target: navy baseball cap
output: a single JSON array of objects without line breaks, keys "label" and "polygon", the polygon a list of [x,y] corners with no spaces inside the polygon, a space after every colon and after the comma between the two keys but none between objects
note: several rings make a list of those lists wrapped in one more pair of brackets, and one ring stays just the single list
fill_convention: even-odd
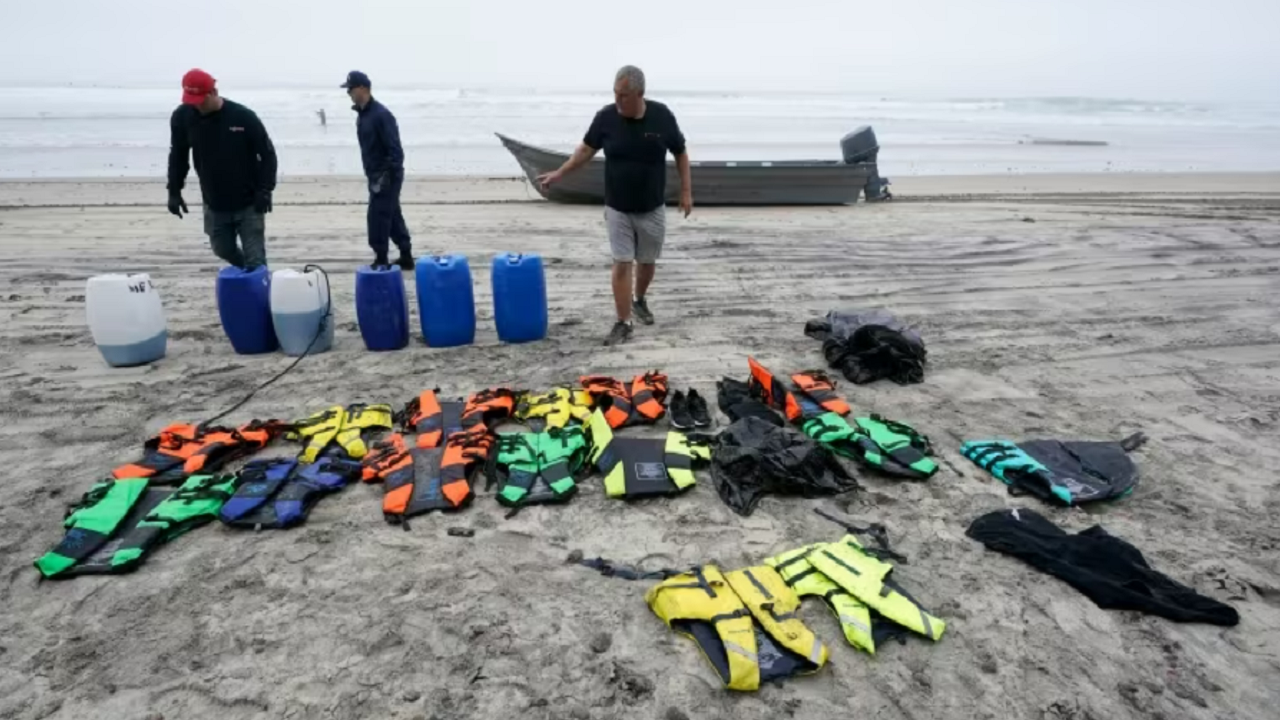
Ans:
[{"label": "navy baseball cap", "polygon": [[339,87],[344,89],[348,89],[356,87],[371,87],[371,82],[368,76],[364,72],[354,70],[348,73],[345,83]]}]

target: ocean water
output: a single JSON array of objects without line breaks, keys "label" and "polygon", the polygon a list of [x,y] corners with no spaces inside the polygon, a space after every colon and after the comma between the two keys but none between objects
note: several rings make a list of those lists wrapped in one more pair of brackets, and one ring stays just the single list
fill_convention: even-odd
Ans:
[{"label": "ocean water", "polygon": [[[697,160],[838,159],[840,136],[860,125],[870,124],[879,136],[881,172],[887,176],[1017,172],[1280,171],[1280,102],[1221,104],[1080,98],[901,98],[827,94],[655,92],[651,95],[673,107]],[[0,88],[0,178],[99,177],[163,177],[167,160],[169,116],[179,100],[176,88]],[[581,137],[596,110],[612,100],[608,93],[511,90],[379,88],[377,96],[397,114],[411,174],[517,175],[519,168],[493,135],[497,132],[549,148],[570,150]],[[350,102],[339,88],[287,88],[225,89],[226,96],[249,106],[261,116],[277,147],[282,175],[358,175],[361,169]],[[1038,143],[1037,139],[1105,142],[1106,146],[1068,146]],[[316,112],[324,109],[328,126],[321,126]]]}]

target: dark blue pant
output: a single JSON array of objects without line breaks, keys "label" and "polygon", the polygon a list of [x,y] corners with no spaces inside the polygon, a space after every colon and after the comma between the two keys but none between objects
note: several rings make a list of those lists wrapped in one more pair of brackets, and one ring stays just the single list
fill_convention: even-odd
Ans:
[{"label": "dark blue pant", "polygon": [[411,254],[411,238],[403,216],[400,204],[400,195],[404,176],[389,178],[378,193],[373,193],[371,188],[367,217],[369,244],[375,254],[376,262],[387,263],[389,240],[393,241],[403,255],[407,256]]}]

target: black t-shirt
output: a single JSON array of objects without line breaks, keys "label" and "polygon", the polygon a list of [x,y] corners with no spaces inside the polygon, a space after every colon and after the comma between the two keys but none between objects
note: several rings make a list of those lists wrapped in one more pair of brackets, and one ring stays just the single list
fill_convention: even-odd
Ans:
[{"label": "black t-shirt", "polygon": [[677,156],[686,153],[685,140],[674,116],[664,104],[654,101],[646,101],[645,116],[638,119],[623,118],[612,103],[597,113],[583,140],[588,147],[605,152],[605,204],[618,211],[633,213],[651,211],[663,205],[665,200],[666,168],[666,155],[668,151]]}]

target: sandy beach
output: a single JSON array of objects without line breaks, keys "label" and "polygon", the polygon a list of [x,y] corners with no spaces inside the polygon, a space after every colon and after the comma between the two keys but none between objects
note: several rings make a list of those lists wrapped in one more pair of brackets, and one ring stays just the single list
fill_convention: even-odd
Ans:
[{"label": "sandy beach", "polygon": [[[746,378],[748,354],[779,371],[823,366],[819,344],[801,333],[804,322],[834,307],[884,307],[920,328],[931,360],[923,385],[840,385],[853,407],[909,422],[935,440],[942,470],[926,484],[901,483],[859,472],[864,491],[828,500],[766,498],[751,518],[739,518],[719,501],[708,473],[683,497],[631,505],[608,499],[595,479],[566,507],[530,507],[511,520],[486,492],[464,514],[418,518],[410,533],[382,521],[379,486],[356,486],[322,502],[301,529],[253,533],[206,526],[160,549],[133,575],[41,583],[30,561],[59,542],[64,508],[165,424],[212,416],[291,361],[283,356],[235,356],[221,331],[212,290],[219,261],[210,253],[198,213],[181,221],[167,214],[160,181],[0,182],[0,465],[7,469],[0,506],[0,718],[145,720],[282,718],[759,720],[852,717],[886,720],[1265,720],[1280,703],[1280,502],[1272,470],[1280,460],[1280,174],[1090,175],[894,178],[894,203],[837,208],[697,209],[688,221],[669,214],[667,249],[649,302],[659,321],[619,349],[600,346],[612,317],[601,209],[545,204],[519,179],[409,178],[404,209],[418,253],[462,252],[471,258],[480,320],[476,345],[460,349],[411,348],[383,355],[365,352],[354,320],[353,267],[367,261],[363,181],[313,178],[282,181],[267,226],[270,265],[322,264],[333,278],[337,347],[302,364],[228,419],[294,419],[339,402],[388,402],[397,407],[425,387],[456,395],[498,384],[538,390],[591,372],[626,377],[653,367],[713,398],[718,377]],[[836,622],[813,600],[802,614],[832,651],[824,671],[749,695],[725,692],[692,644],[670,632],[644,605],[645,584],[605,578],[564,561],[571,551],[654,567],[716,562],[728,570],[841,532],[812,513],[815,506],[886,524],[897,549],[911,558],[894,575],[950,626],[940,643],[914,639],[869,657],[844,644]],[[1155,568],[1239,610],[1240,626],[1227,629],[1101,609],[1070,587],[964,537],[969,522],[991,509],[1032,506],[1072,532],[1097,523],[1141,548]],[[1142,429],[1152,440],[1137,456],[1144,480],[1132,497],[1097,508],[1060,510],[1008,496],[1004,487],[957,453],[962,440],[996,438],[1117,439]],[[96,273],[149,272],[163,296],[169,331],[168,357],[146,368],[109,369],[85,326],[85,280]],[[499,346],[493,325],[488,260],[500,251],[541,252],[547,261],[551,330],[546,342]],[[446,536],[447,527],[474,528],[474,538]],[[283,441],[267,453],[297,452]]]}]

